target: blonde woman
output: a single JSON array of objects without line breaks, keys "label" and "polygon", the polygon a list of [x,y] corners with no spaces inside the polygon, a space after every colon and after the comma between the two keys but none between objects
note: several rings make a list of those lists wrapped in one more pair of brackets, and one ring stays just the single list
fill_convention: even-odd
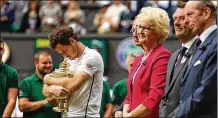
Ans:
[{"label": "blonde woman", "polygon": [[71,1],[69,4],[67,9],[65,13],[64,14],[64,22],[65,24],[69,24],[73,22],[79,23],[80,24],[84,24],[85,22],[85,15],[83,10],[81,10],[79,4],[75,1]]},{"label": "blonde woman", "polygon": [[123,117],[138,117],[157,118],[159,113],[159,105],[161,98],[164,93],[165,81],[167,69],[167,64],[170,56],[171,56],[170,52],[166,49],[164,47],[162,44],[168,36],[169,32],[169,18],[167,12],[159,8],[146,7],[141,10],[140,14],[136,17],[133,23],[133,27],[131,31],[132,31],[134,39],[136,45],[140,45],[144,50],[144,54],[137,57],[129,74],[127,82],[127,89],[128,93],[126,99],[125,97],[123,112]]}]

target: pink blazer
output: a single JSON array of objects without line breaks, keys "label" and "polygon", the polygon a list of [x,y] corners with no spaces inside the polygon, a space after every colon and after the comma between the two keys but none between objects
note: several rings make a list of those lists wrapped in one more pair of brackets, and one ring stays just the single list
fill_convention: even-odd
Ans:
[{"label": "pink blazer", "polygon": [[[124,104],[130,104],[130,110],[129,112],[133,110],[138,106],[142,104],[146,107],[152,111],[152,112],[143,117],[152,118],[157,118],[159,113],[159,105],[161,98],[164,93],[165,83],[166,85],[166,79],[167,67],[168,61],[171,55],[169,51],[162,46],[164,45],[158,45],[153,51],[147,58],[145,62],[140,67],[141,59],[143,56],[143,54],[138,57],[137,57],[129,74],[127,82],[127,89],[128,93],[125,99]],[[138,68],[140,68],[139,69],[135,77],[135,79],[133,85],[130,83],[132,83],[132,79]]]}]

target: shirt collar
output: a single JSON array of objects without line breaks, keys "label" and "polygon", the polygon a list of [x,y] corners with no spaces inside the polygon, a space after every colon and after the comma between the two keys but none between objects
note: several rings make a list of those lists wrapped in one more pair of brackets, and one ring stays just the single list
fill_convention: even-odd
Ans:
[{"label": "shirt collar", "polygon": [[80,60],[83,56],[84,55],[88,52],[89,48],[87,47],[85,47],[85,49],[82,55],[78,58],[75,60]]},{"label": "shirt collar", "polygon": [[217,30],[217,25],[214,25],[208,28],[200,35],[200,39],[202,43],[204,42],[211,32],[213,32],[216,28]]},{"label": "shirt collar", "polygon": [[187,50],[191,47],[194,42],[198,37],[199,36],[195,36],[195,37],[191,39],[191,40],[184,44],[181,45],[185,47],[187,48]]},{"label": "shirt collar", "polygon": [[1,63],[0,66],[0,70],[4,65],[4,63]]},{"label": "shirt collar", "polygon": [[34,80],[37,81],[41,81],[41,78],[40,80],[36,73],[34,73]]}]

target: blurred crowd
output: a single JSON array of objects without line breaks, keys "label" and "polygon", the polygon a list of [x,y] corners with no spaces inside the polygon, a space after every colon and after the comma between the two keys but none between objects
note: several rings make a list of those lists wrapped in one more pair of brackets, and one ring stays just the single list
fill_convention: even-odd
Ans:
[{"label": "blurred crowd", "polygon": [[[129,0],[110,0],[106,1],[94,0],[83,0],[73,1],[63,0],[55,1],[51,0],[47,1],[38,1],[30,0],[32,1],[22,0],[13,1],[7,0],[1,0],[0,7],[1,5],[1,19],[0,24],[1,28],[1,32],[16,32],[29,33],[42,32],[47,33],[56,27],[63,25],[68,25],[75,29],[79,34],[96,33],[102,34],[106,33],[115,32],[129,33],[132,26],[132,21],[133,19],[142,7],[147,6],[158,7],[166,10],[169,15],[171,20],[172,25],[172,19],[171,17],[174,12],[176,7],[177,1],[166,1],[152,0],[154,1],[146,0],[137,0],[133,1]],[[80,6],[81,4],[87,6],[95,4],[98,7],[94,17],[90,21],[89,14],[89,10],[84,11]],[[171,27],[171,33],[173,33],[173,27]],[[91,26],[85,24],[92,24]]]}]

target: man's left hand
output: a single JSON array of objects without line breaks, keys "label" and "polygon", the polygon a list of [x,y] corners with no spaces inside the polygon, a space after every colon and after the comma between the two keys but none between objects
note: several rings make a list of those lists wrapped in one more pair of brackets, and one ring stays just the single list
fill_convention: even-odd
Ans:
[{"label": "man's left hand", "polygon": [[59,96],[70,95],[71,93],[71,91],[61,86],[59,86],[51,85],[51,90],[50,88],[49,93],[54,94],[52,95]]}]

